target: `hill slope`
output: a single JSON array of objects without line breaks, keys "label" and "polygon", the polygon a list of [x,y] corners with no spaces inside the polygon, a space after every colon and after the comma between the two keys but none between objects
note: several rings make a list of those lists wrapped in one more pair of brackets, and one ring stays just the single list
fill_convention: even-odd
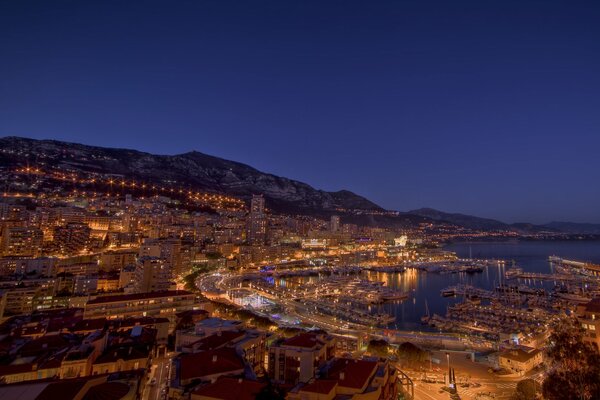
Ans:
[{"label": "hill slope", "polygon": [[253,194],[264,194],[269,207],[278,211],[307,213],[329,211],[341,208],[345,209],[382,210],[379,206],[365,198],[348,191],[329,192],[315,189],[308,184],[263,172],[244,164],[219,158],[194,151],[178,155],[155,155],[134,150],[106,148],[51,140],[38,140],[16,137],[0,138],[0,165],[5,167],[25,165],[43,165],[87,172],[121,175],[154,183],[174,182],[178,184],[192,186],[200,190],[249,198]]}]

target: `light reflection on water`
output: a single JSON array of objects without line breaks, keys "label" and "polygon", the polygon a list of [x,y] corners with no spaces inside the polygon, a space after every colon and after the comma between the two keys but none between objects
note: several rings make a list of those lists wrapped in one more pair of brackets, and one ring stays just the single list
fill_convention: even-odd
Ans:
[{"label": "light reflection on water", "polygon": [[[411,269],[401,273],[385,273],[364,271],[360,278],[385,282],[386,286],[409,294],[409,299],[402,301],[389,302],[379,305],[372,305],[370,311],[374,313],[387,313],[395,316],[396,322],[389,325],[390,328],[413,330],[428,330],[432,329],[421,324],[421,317],[426,314],[426,303],[431,315],[435,313],[441,315],[445,315],[447,306],[459,302],[460,298],[441,297],[440,291],[446,287],[458,284],[467,284],[491,290],[504,281],[504,272],[512,266],[512,261],[527,272],[553,273],[547,258],[552,255],[586,261],[600,263],[600,241],[559,241],[545,242],[523,241],[454,244],[446,247],[447,250],[454,251],[461,257],[468,258],[470,254],[475,258],[502,259],[507,261],[506,266],[496,264],[487,266],[482,273],[469,274],[465,273],[443,274],[427,273]],[[318,282],[321,278],[317,276],[276,279],[276,286],[299,287],[304,284]],[[510,284],[526,284],[533,287],[551,289],[555,283],[532,280],[510,281]]]}]

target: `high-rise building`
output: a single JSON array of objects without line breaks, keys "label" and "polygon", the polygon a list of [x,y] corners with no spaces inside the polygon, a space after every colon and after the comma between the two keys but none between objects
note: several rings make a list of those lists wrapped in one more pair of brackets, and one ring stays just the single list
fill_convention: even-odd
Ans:
[{"label": "high-rise building", "polygon": [[173,239],[145,239],[139,251],[139,257],[160,257],[166,262],[175,277],[182,274],[182,268],[181,253],[182,243],[180,239]]},{"label": "high-rise building", "polygon": [[86,250],[89,244],[91,229],[87,224],[81,223],[69,223],[65,226],[55,227],[53,238],[58,251],[63,254],[74,254]]},{"label": "high-rise building", "polygon": [[163,291],[172,289],[174,285],[171,268],[169,264],[164,259],[156,257],[142,257],[137,261],[134,276],[134,285],[136,293],[160,291]]},{"label": "high-rise building", "polygon": [[43,233],[40,229],[34,228],[13,226],[5,228],[2,234],[1,251],[2,255],[7,256],[25,256],[36,257],[40,255],[41,253],[43,238]]},{"label": "high-rise building", "polygon": [[263,195],[253,195],[251,202],[250,212],[248,220],[247,238],[249,243],[254,244],[264,244],[266,240],[267,220],[264,209],[265,209],[265,201]]},{"label": "high-rise building", "polygon": [[309,333],[302,333],[294,337],[287,339],[280,339],[272,344],[269,349],[268,370],[269,377],[275,382],[282,384],[295,385],[300,382],[305,383],[314,378],[316,369],[324,365],[328,360],[332,359],[335,348],[335,339],[331,336],[325,334]]},{"label": "high-rise building", "polygon": [[338,232],[340,229],[340,217],[336,215],[332,215],[330,221],[330,231],[336,233],[334,232]]}]

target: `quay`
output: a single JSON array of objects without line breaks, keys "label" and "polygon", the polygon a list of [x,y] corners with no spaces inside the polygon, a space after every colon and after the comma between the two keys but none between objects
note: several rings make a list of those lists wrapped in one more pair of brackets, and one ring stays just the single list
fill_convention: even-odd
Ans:
[{"label": "quay", "polygon": [[584,262],[572,260],[565,259],[555,256],[550,256],[549,259],[550,263],[561,266],[564,266],[574,268],[585,271],[596,277],[600,277],[600,265]]}]

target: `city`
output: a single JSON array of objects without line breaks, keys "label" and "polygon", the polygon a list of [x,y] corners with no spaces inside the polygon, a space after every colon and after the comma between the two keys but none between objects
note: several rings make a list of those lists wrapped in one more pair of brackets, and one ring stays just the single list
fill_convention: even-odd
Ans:
[{"label": "city", "polygon": [[600,115],[600,2],[548,0],[457,1],[435,0],[156,0],[138,1],[4,0],[0,8],[0,400],[600,400]]},{"label": "city", "polygon": [[[598,346],[595,296],[600,294],[600,265],[551,258],[553,273],[528,273],[508,260],[463,258],[441,246],[447,241],[468,238],[512,239],[521,235],[514,231],[470,231],[445,225],[434,227],[429,224],[399,230],[358,226],[335,214],[328,219],[272,213],[262,195],[254,195],[248,200],[161,188],[138,198],[140,182],[100,176],[85,179],[31,167],[5,171],[6,183],[22,192],[5,191],[0,204],[1,240],[1,308],[4,356],[0,373],[6,396],[41,379],[41,392],[56,390],[63,382],[86,383],[85,390],[113,390],[124,398],[161,399],[226,398],[234,385],[255,394],[276,387],[288,399],[345,395],[355,398],[446,398],[453,395],[464,399],[511,398],[518,382],[527,379],[543,384],[547,364],[543,355],[553,326],[567,315],[575,315],[587,332],[583,340]],[[448,276],[464,278],[492,273],[498,277],[497,285],[488,290],[463,283],[427,295],[429,300],[453,298],[444,315],[430,313],[419,315],[420,327],[399,326],[393,309],[416,300],[414,282]],[[109,191],[86,192],[88,185],[102,186]],[[400,276],[405,284],[395,287],[391,282]],[[536,239],[545,241],[552,232],[544,232]],[[65,181],[74,189],[59,191]],[[199,212],[198,203],[212,209]]]}]

